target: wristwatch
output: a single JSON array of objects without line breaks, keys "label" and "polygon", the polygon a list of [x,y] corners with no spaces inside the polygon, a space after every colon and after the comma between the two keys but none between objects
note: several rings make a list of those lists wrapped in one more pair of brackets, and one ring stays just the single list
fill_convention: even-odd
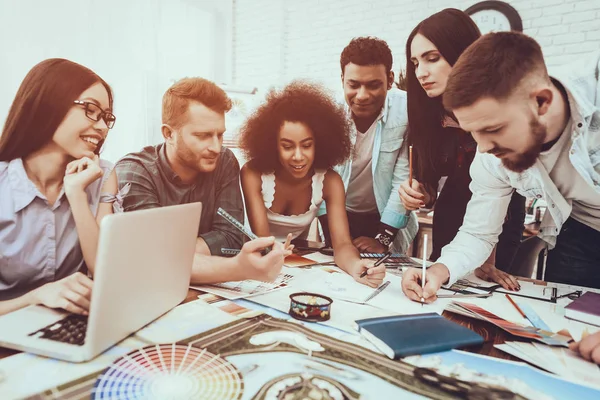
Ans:
[{"label": "wristwatch", "polygon": [[392,232],[391,232],[386,229],[382,233],[378,233],[375,237],[375,239],[385,247],[389,247],[392,242],[393,236]]}]

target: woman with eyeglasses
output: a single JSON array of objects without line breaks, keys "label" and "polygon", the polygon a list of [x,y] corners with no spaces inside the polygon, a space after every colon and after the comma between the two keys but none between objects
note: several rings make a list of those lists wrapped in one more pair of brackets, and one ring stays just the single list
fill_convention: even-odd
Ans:
[{"label": "woman with eyeglasses", "polygon": [[112,113],[113,98],[110,86],[90,69],[65,59],[48,59],[34,66],[22,82],[10,109],[0,137],[0,252],[0,315],[34,304],[39,304],[85,315],[89,310],[92,282],[87,276],[80,272],[85,264],[90,272],[94,272],[100,220],[116,208],[117,179],[110,163],[99,159],[98,154],[110,128],[114,127],[115,117]]}]

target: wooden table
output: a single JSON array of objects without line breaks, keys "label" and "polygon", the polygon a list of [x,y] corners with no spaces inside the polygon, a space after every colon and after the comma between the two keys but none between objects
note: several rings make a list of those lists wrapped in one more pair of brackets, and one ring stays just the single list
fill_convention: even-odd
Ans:
[{"label": "wooden table", "polygon": [[[494,348],[493,345],[504,343],[505,340],[517,340],[518,338],[512,337],[507,333],[493,325],[487,322],[473,319],[445,311],[442,315],[448,319],[473,330],[482,336],[485,341],[483,345],[466,350],[475,353],[504,359],[517,360],[517,359],[509,355]],[[197,299],[199,292],[190,288],[188,293],[182,304],[192,301]],[[0,347],[0,359],[19,353],[19,351],[12,350]]]}]

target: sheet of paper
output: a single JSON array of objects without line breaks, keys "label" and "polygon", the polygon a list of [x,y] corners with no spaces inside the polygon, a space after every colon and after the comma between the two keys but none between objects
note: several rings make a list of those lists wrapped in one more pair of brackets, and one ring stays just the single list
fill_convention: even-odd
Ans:
[{"label": "sheet of paper", "polygon": [[532,326],[530,322],[519,313],[516,309],[509,301],[504,294],[497,293],[492,296],[487,298],[460,298],[456,300],[462,303],[472,304],[478,306],[495,315],[501,318],[521,325]]},{"label": "sheet of paper", "polygon": [[578,355],[565,348],[553,347],[538,343],[510,342],[493,346],[514,356],[555,374],[572,381],[595,387],[600,389],[600,369],[597,365],[582,358]]},{"label": "sheet of paper", "polygon": [[564,372],[564,365],[554,365],[551,363],[547,363],[539,357],[538,351],[533,352],[531,349],[525,349],[521,348],[520,344],[530,345],[529,343],[513,342],[505,342],[507,343],[494,345],[494,347],[504,352],[538,367],[549,372],[562,376]]},{"label": "sheet of paper", "polygon": [[440,375],[470,382],[477,382],[491,388],[501,388],[509,391],[508,396],[495,392],[486,393],[480,397],[519,397],[538,400],[573,399],[598,399],[600,395],[597,389],[575,383],[569,380],[540,370],[523,363],[500,359],[462,351],[453,350],[446,352],[408,357],[402,360],[417,366],[432,369]]},{"label": "sheet of paper", "polygon": [[282,273],[272,282],[265,282],[253,280],[248,280],[236,282],[228,282],[212,285],[193,286],[190,288],[214,294],[230,300],[250,297],[256,295],[280,289],[287,286],[294,276],[286,273]]},{"label": "sheet of paper", "polygon": [[134,337],[129,337],[92,360],[84,363],[75,363],[42,357],[27,353],[20,353],[0,360],[0,369],[4,375],[4,379],[0,384],[0,399],[7,399],[24,398],[72,381],[96,372],[99,372],[106,368],[116,359],[135,349],[143,347],[148,344]]},{"label": "sheet of paper", "polygon": [[[258,297],[254,297],[247,300],[243,299],[232,301],[237,305],[246,309],[251,309],[257,312],[263,312],[276,318],[283,319],[290,322],[302,325],[319,333],[327,335],[343,341],[361,346],[375,352],[380,353],[378,349],[354,329],[351,329],[344,325],[329,321],[319,322],[309,322],[297,320],[293,318],[285,311],[278,310],[272,307],[261,304],[255,301]],[[264,296],[280,295],[281,291],[270,293]]]},{"label": "sheet of paper", "polygon": [[362,304],[367,297],[372,293],[374,289],[355,281],[352,276],[346,273],[330,272],[319,269],[312,269],[310,281],[301,282],[298,286],[304,291],[324,295],[334,299],[347,301]]},{"label": "sheet of paper", "polygon": [[[376,308],[369,305],[364,305],[334,300],[331,306],[331,315],[328,321],[318,322],[321,324],[329,326],[351,333],[356,333],[354,324],[355,320],[369,318],[396,315],[396,313]],[[271,307],[282,312],[288,313],[290,306],[290,295],[294,293],[298,292],[297,288],[289,287],[281,290],[253,297],[248,300],[254,302]]]},{"label": "sheet of paper", "polygon": [[[375,289],[357,282],[349,275],[344,272],[335,272],[338,270],[328,267],[319,268],[312,268],[310,278],[299,284],[294,283],[293,287],[299,287],[305,291],[321,294],[339,300],[359,304],[365,304],[365,300]],[[366,304],[396,314],[420,314],[432,312],[441,314],[446,306],[451,301],[444,299],[439,299],[435,303],[422,305],[407,298],[402,291],[401,284],[401,277],[388,273],[383,282],[388,280],[392,282],[386,288],[373,298],[369,300]]]},{"label": "sheet of paper", "polygon": [[456,312],[460,314],[464,311],[464,315],[472,314],[474,318],[482,319],[491,323],[508,332],[513,335],[523,338],[537,340],[550,345],[567,347],[569,338],[560,333],[544,331],[529,325],[518,324],[504,319],[492,313],[488,310],[482,307],[472,304],[457,301],[452,303],[447,309],[452,312]]},{"label": "sheet of paper", "polygon": [[382,292],[372,299],[368,301],[369,305],[385,310],[394,312],[398,314],[406,315],[411,314],[421,314],[434,312],[441,315],[445,308],[451,301],[447,299],[439,299],[431,304],[423,304],[415,302],[406,297],[402,290],[401,281],[401,277],[387,273],[385,280],[390,280],[391,284]]},{"label": "sheet of paper", "polygon": [[577,354],[568,349],[561,349],[555,349],[557,350],[561,350],[562,356],[566,363],[567,369],[570,373],[572,379],[583,381],[587,384],[600,388],[600,367],[594,363],[593,363],[582,358]]},{"label": "sheet of paper", "polygon": [[600,330],[600,328],[585,324],[578,321],[570,320],[564,317],[564,309],[561,305],[525,299],[518,299],[519,304],[523,303],[527,303],[529,307],[533,309],[543,321],[547,324],[551,331],[556,332],[563,330],[567,330],[573,339],[577,341],[581,339],[583,332],[593,333]]},{"label": "sheet of paper", "polygon": [[318,262],[313,260],[312,259],[295,254],[291,254],[291,255],[285,258],[284,260],[284,264],[286,267],[293,268],[299,268],[314,265]]},{"label": "sheet of paper", "polygon": [[519,282],[521,289],[515,292],[503,289],[504,288],[497,289],[498,293],[510,294],[511,296],[515,296],[515,300],[520,300],[526,296],[538,299],[542,299],[551,300],[554,292],[552,287],[545,285],[541,285],[533,282],[527,281],[519,280]]},{"label": "sheet of paper", "polygon": [[318,252],[313,252],[315,253],[310,253],[303,256],[303,257],[314,261],[320,263],[327,263],[335,261],[333,256],[323,254]]},{"label": "sheet of paper", "polygon": [[236,301],[225,299],[210,293],[204,293],[199,295],[198,294],[198,298],[225,313],[229,314],[234,317],[239,318],[252,318],[259,315],[263,313],[254,309],[250,309],[239,304],[241,299]]},{"label": "sheet of paper", "polygon": [[152,344],[157,343],[167,343],[176,342],[231,322],[239,318],[201,300],[197,300],[178,306],[169,312],[136,333],[137,337]]}]

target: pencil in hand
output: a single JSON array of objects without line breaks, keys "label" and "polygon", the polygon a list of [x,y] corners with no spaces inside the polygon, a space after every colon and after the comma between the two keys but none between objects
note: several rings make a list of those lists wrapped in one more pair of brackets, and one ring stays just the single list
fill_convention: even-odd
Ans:
[{"label": "pencil in hand", "polygon": [[[380,258],[374,263],[373,267],[376,267],[383,263],[386,260],[392,255],[392,252],[388,251]],[[366,269],[360,276],[360,278],[363,278],[368,275],[368,269]]]},{"label": "pencil in hand", "polygon": [[412,190],[413,171],[413,145],[409,146],[409,185]]}]

